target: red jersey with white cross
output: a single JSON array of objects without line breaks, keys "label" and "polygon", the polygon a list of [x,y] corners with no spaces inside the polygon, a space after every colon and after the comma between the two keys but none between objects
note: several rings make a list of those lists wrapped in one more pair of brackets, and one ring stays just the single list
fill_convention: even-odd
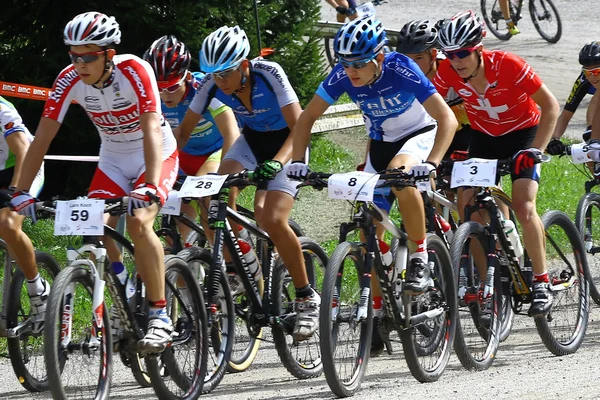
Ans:
[{"label": "red jersey with white cross", "polygon": [[441,62],[433,82],[437,90],[442,96],[446,96],[449,90],[453,89],[463,100],[472,128],[492,136],[501,136],[514,131],[538,125],[540,112],[536,103],[531,99],[531,95],[538,91],[543,83],[539,76],[534,72],[530,65],[516,55],[502,51],[489,51],[483,50],[482,55],[484,62],[485,74],[488,84],[484,94],[478,94],[471,84],[464,81],[453,68],[448,58]]},{"label": "red jersey with white cross", "polygon": [[102,139],[102,151],[106,151],[120,153],[143,152],[143,134],[140,124],[140,115],[147,112],[154,112],[160,115],[163,134],[163,146],[171,149],[164,149],[170,154],[174,151],[176,144],[170,125],[163,120],[158,89],[154,73],[150,65],[136,56],[126,54],[113,57],[114,71],[109,84],[101,89],[85,84],[80,78],[73,65],[66,67],[59,75],[55,81],[49,97],[45,104],[43,116],[62,123],[70,103],[74,100],[83,107],[97,129]]}]

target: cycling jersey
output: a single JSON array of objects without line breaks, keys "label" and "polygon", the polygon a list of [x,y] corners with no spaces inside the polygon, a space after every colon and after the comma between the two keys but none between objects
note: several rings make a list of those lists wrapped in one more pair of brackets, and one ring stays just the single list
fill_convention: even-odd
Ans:
[{"label": "cycling jersey", "polygon": [[[214,118],[221,113],[229,109],[229,108],[216,99],[213,99],[208,108],[208,111],[202,114],[202,118],[193,130],[188,142],[181,152],[196,156],[201,156],[213,153],[223,146],[223,139],[215,123]],[[205,75],[200,72],[193,72],[191,82],[187,84],[186,91],[181,101],[174,108],[168,108],[162,103],[163,114],[169,123],[173,128],[178,127],[183,119],[188,108],[192,100],[201,80]]]},{"label": "cycling jersey", "polygon": [[564,109],[573,113],[576,111],[580,103],[587,94],[593,95],[596,91],[594,87],[589,81],[586,76],[582,71],[574,83],[572,89],[565,105]]},{"label": "cycling jersey", "polygon": [[70,103],[74,100],[83,107],[99,132],[102,141],[101,154],[106,151],[131,155],[136,153],[143,158],[143,134],[140,124],[140,115],[147,112],[154,112],[160,114],[163,139],[163,153],[170,155],[176,148],[176,143],[169,124],[165,121],[160,112],[158,88],[151,65],[134,55],[116,55],[113,59],[114,66],[112,75],[102,89],[85,84],[79,76],[73,65],[66,67],[57,78],[44,108],[43,116],[62,123]]},{"label": "cycling jersey", "polygon": [[251,90],[251,96],[252,110],[248,110],[235,94],[227,95],[219,89],[211,75],[207,74],[200,82],[193,100],[189,107],[193,111],[198,114],[203,114],[207,111],[210,101],[215,98],[231,108],[235,114],[241,127],[248,127],[255,131],[263,132],[280,130],[288,126],[281,112],[281,108],[290,104],[298,103],[298,98],[285,73],[278,63],[261,60],[250,60],[250,66],[251,88],[245,88]]},{"label": "cycling jersey", "polygon": [[373,139],[388,142],[395,142],[412,133],[436,123],[425,110],[422,104],[432,95],[436,93],[436,89],[426,77],[415,62],[405,55],[395,52],[391,52],[385,55],[380,76],[373,84],[357,87],[353,86],[341,65],[336,65],[326,79],[322,82],[317,90],[316,94],[329,104],[333,104],[343,93],[347,93],[362,111],[368,134]]},{"label": "cycling jersey", "polygon": [[0,171],[13,167],[15,165],[16,159],[15,155],[10,150],[5,138],[16,132],[23,132],[26,138],[30,143],[33,139],[33,137],[24,124],[21,118],[13,104],[0,96],[0,132],[3,132],[0,136]]},{"label": "cycling jersey", "polygon": [[536,103],[531,99],[531,95],[538,91],[543,83],[539,77],[527,63],[516,55],[499,50],[491,51],[484,50],[482,54],[486,77],[489,83],[483,95],[477,93],[471,84],[463,80],[453,68],[449,60],[441,61],[434,82],[443,98],[447,96],[451,88],[463,98],[471,126],[475,129],[492,136],[500,136],[518,130],[534,126],[539,123],[540,113]]}]

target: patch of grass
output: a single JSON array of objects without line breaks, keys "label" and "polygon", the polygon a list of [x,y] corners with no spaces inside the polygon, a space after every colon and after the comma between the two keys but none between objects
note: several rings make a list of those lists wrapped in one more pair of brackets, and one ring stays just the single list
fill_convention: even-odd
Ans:
[{"label": "patch of grass", "polygon": [[324,135],[318,134],[313,136],[311,146],[309,165],[312,171],[327,172],[347,172],[355,169],[354,156],[342,147],[329,140]]}]

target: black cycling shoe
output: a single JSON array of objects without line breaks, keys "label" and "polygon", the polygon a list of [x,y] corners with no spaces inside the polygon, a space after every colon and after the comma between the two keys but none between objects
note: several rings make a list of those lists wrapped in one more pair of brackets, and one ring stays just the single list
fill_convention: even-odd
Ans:
[{"label": "black cycling shoe", "polygon": [[422,259],[418,258],[413,258],[410,262],[409,267],[407,272],[407,276],[406,281],[404,285],[404,291],[410,294],[421,294],[427,289],[429,285],[430,275],[430,271],[429,267]]},{"label": "black cycling shoe", "polygon": [[379,329],[379,317],[373,317],[373,327],[370,352],[370,357],[377,357],[382,354],[385,346],[380,334]]},{"label": "black cycling shoe", "polygon": [[553,300],[552,286],[546,282],[534,282],[532,289],[532,304],[530,308],[528,313],[530,317],[536,317],[545,316],[550,310],[552,306]]}]

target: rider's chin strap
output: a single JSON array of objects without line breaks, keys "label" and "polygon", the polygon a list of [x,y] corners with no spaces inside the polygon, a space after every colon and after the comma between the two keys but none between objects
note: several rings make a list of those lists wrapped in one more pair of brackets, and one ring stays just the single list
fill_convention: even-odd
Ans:
[{"label": "rider's chin strap", "polygon": [[380,71],[379,65],[376,60],[375,58],[371,60],[375,65],[376,66],[376,70],[374,74],[372,79],[366,84],[369,85],[370,85],[376,81],[381,75],[383,66],[381,66],[381,70]]},{"label": "rider's chin strap", "polygon": [[247,80],[247,76],[245,71],[241,71],[242,78],[241,79],[241,87],[233,92],[235,93],[233,94],[241,93],[244,91],[246,84]]},{"label": "rider's chin strap", "polygon": [[105,67],[103,72],[98,80],[91,85],[94,87],[100,89],[102,89],[106,87],[111,84],[113,79],[113,75],[111,74],[107,80],[103,83],[102,87],[98,87],[97,85],[107,73],[114,64],[113,64],[112,60],[108,60],[108,49],[104,49],[105,61]]}]

